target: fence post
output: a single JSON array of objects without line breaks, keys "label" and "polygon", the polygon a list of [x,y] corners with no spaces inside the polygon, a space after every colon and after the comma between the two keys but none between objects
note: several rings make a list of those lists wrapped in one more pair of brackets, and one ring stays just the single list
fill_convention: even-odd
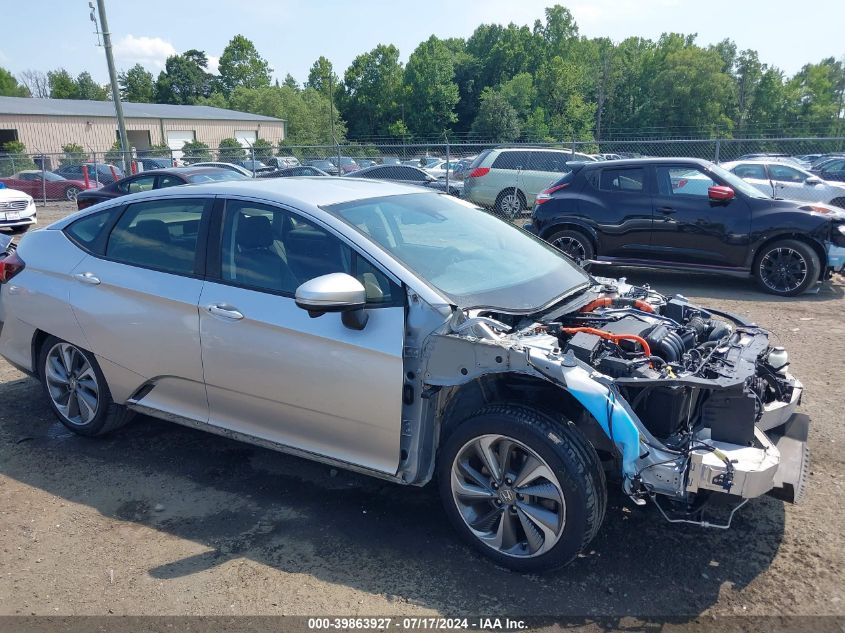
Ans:
[{"label": "fence post", "polygon": [[714,162],[719,165],[720,159],[720,149],[721,139],[717,138],[715,142],[715,155]]},{"label": "fence post", "polygon": [[45,165],[46,161],[46,157],[43,153],[40,158],[41,158],[41,176],[42,198],[42,203],[46,206],[46,170]]},{"label": "fence post", "polygon": [[335,141],[337,156],[337,162],[338,176],[342,176],[343,174],[341,166],[341,153],[340,144],[336,141]]},{"label": "fence post", "polygon": [[572,142],[572,150],[571,152],[573,161],[575,159],[576,147],[576,137],[573,133]]},{"label": "fence post", "polygon": [[446,142],[445,148],[446,164],[446,193],[449,194],[451,193],[449,184],[450,184],[449,172],[450,158],[450,147],[449,142],[448,135],[444,133],[445,138]]}]

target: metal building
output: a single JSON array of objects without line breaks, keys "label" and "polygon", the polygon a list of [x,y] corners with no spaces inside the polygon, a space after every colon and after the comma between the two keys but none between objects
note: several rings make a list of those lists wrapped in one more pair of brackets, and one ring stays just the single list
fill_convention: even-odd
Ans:
[{"label": "metal building", "polygon": [[[7,141],[21,141],[25,146],[28,153],[58,154],[66,143],[76,143],[90,151],[104,151],[110,148],[118,137],[114,107],[111,101],[44,99],[0,96],[0,149]],[[135,103],[123,102],[129,144],[140,152],[154,145],[166,144],[177,153],[187,141],[201,141],[214,150],[223,138],[236,138],[246,147],[259,138],[268,140],[275,146],[285,138],[285,120],[271,117],[206,106]]]}]

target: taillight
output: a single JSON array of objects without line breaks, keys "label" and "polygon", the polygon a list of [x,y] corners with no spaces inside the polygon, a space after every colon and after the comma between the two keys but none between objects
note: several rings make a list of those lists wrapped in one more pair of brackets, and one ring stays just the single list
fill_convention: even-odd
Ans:
[{"label": "taillight", "polygon": [[0,284],[8,282],[11,279],[25,268],[25,262],[18,256],[16,252],[12,252],[0,260]]},{"label": "taillight", "polygon": [[478,178],[484,176],[490,172],[490,168],[484,167],[477,167],[469,174],[468,178]]},{"label": "taillight", "polygon": [[536,196],[535,201],[536,205],[542,204],[551,199],[553,194],[558,191],[568,187],[569,183],[563,183],[558,185],[548,188]]}]

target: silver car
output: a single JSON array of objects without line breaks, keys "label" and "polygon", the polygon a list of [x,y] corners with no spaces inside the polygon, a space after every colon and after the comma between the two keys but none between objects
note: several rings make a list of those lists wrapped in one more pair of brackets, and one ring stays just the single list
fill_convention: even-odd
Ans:
[{"label": "silver car", "polygon": [[[667,520],[727,528],[740,505],[767,492],[794,502],[802,497],[808,464],[808,418],[796,412],[803,386],[790,372],[787,351],[769,345],[767,332],[740,319],[612,279],[591,277],[550,245],[455,197],[392,183],[327,177],[239,181],[155,190],[101,203],[24,237],[17,249],[0,243],[0,353],[14,365],[41,380],[47,400],[63,425],[80,435],[101,436],[141,413],[417,487],[436,479],[450,521],[467,541],[497,562],[518,570],[535,571],[566,564],[585,548],[601,527],[607,501],[606,475],[640,506],[652,501]],[[718,498],[728,503],[727,516],[709,504]]]},{"label": "silver car", "polygon": [[722,167],[742,178],[767,195],[805,202],[819,202],[845,208],[845,183],[826,181],[805,169],[780,162],[761,160],[748,160],[723,163]]}]

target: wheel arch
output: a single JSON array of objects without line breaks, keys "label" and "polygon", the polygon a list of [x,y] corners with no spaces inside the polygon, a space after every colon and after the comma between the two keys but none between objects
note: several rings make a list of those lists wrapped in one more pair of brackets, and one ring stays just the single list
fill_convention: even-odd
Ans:
[{"label": "wheel arch", "polygon": [[820,264],[819,279],[823,281],[827,267],[827,253],[824,245],[806,234],[793,232],[784,232],[767,238],[751,250],[747,263],[749,269],[752,275],[754,274],[754,265],[759,255],[765,248],[773,243],[784,240],[792,239],[804,243],[812,248],[819,258]]},{"label": "wheel arch", "polygon": [[594,228],[576,221],[569,220],[557,222],[544,229],[540,235],[544,240],[548,240],[554,234],[562,231],[571,230],[580,232],[590,239],[594,250],[597,254],[598,240],[598,235]]},{"label": "wheel arch", "polygon": [[563,417],[571,421],[593,446],[603,461],[615,460],[618,452],[598,422],[576,398],[564,388],[550,381],[537,376],[516,372],[502,372],[486,374],[459,385],[443,388],[438,415],[438,448],[443,445],[450,435],[464,422],[483,407],[495,404],[511,404],[535,409],[557,420]]},{"label": "wheel arch", "polygon": [[36,329],[32,336],[31,347],[31,362],[33,373],[36,377],[41,378],[38,360],[40,356],[42,346],[49,337],[49,333],[40,329]]}]

